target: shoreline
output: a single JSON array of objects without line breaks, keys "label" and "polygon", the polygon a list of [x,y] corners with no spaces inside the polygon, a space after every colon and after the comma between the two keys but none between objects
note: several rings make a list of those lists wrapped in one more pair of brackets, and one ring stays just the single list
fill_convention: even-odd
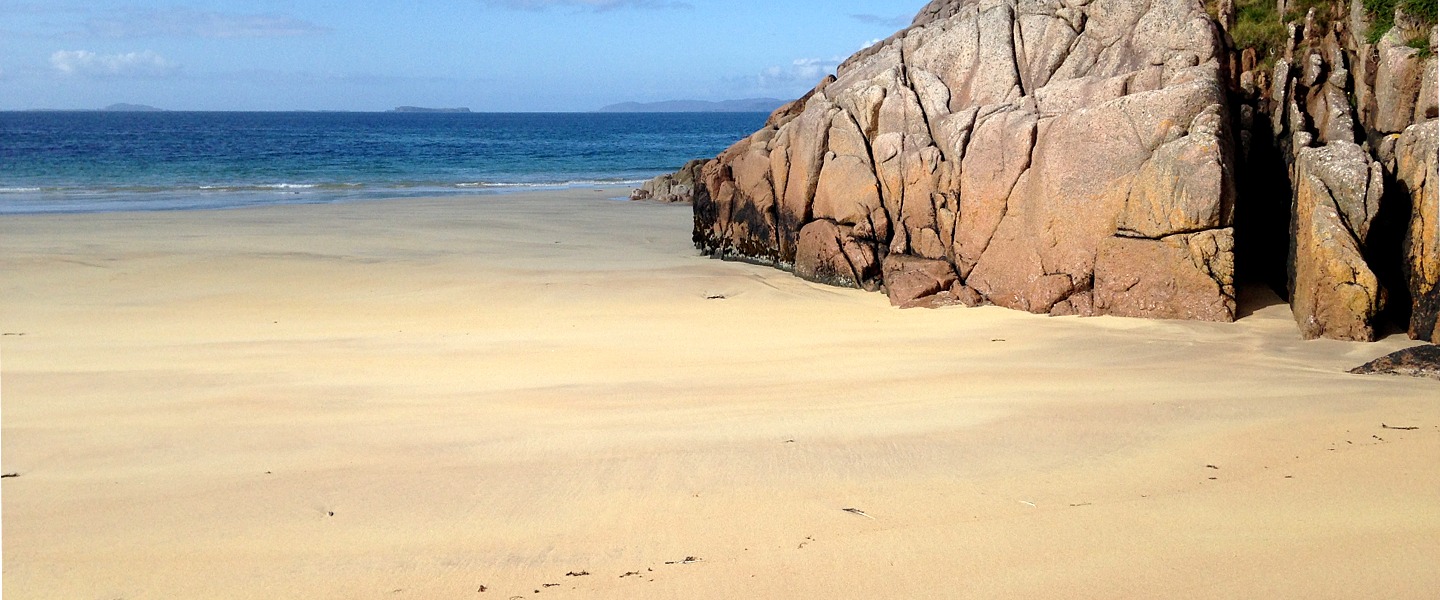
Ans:
[{"label": "shoreline", "polygon": [[[365,202],[381,202],[443,198],[479,198],[512,194],[559,192],[593,189],[627,192],[645,181],[641,179],[612,181],[572,181],[552,183],[461,183],[435,187],[417,186],[415,192],[404,192],[402,188],[385,187],[365,191],[360,184],[300,184],[284,183],[260,185],[183,187],[168,191],[144,192],[122,192],[109,196],[103,191],[92,193],[66,188],[59,193],[45,188],[0,188],[0,204],[0,216],[107,214],[111,213],[228,210],[274,206],[323,205]],[[21,194],[36,194],[41,200],[26,200]],[[62,196],[61,200],[42,200],[50,195]],[[198,196],[209,200],[194,200]],[[629,199],[616,195],[614,199]]]},{"label": "shoreline", "polygon": [[432,598],[1035,597],[1422,597],[1440,585],[1431,563],[1440,553],[1440,409],[1433,380],[1347,375],[1344,370],[1415,343],[1394,335],[1374,344],[1303,340],[1284,305],[1265,305],[1233,324],[1039,316],[994,307],[899,310],[878,294],[811,284],[779,270],[701,257],[689,241],[690,207],[608,200],[602,190],[507,193],[504,203],[442,198],[193,211],[7,216],[0,223],[0,362],[4,489],[4,568],[7,597]]}]

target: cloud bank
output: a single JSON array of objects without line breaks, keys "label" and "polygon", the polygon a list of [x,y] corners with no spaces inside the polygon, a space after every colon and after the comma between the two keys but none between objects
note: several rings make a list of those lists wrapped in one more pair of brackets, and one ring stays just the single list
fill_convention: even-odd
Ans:
[{"label": "cloud bank", "polygon": [[587,11],[602,12],[620,9],[688,9],[694,7],[686,2],[667,0],[483,0],[484,4],[518,10],[541,11],[556,8],[572,8]]},{"label": "cloud bank", "polygon": [[329,29],[306,21],[287,16],[271,14],[250,14],[203,11],[185,8],[164,9],[129,9],[91,18],[84,22],[85,31],[94,36],[113,38],[192,37],[225,39],[236,38],[269,38],[307,36],[328,33]]},{"label": "cloud bank", "polygon": [[843,59],[837,58],[824,59],[818,58],[801,58],[793,61],[790,65],[769,67],[762,72],[759,77],[760,86],[764,89],[784,89],[798,86],[808,89],[816,84],[827,75],[833,74]]},{"label": "cloud bank", "polygon": [[833,74],[844,58],[798,58],[787,64],[767,67],[755,75],[725,77],[719,81],[719,91],[712,95],[721,98],[752,97],[797,98],[811,90],[825,77]]},{"label": "cloud bank", "polygon": [[178,66],[151,50],[121,54],[98,54],[94,52],[82,50],[62,50],[51,54],[50,64],[58,72],[66,76],[109,77],[162,76],[171,74],[178,70]]},{"label": "cloud bank", "polygon": [[888,17],[871,14],[851,14],[849,17],[862,23],[883,26],[892,29],[901,29],[910,25],[912,21],[912,17],[900,16],[894,16]]}]

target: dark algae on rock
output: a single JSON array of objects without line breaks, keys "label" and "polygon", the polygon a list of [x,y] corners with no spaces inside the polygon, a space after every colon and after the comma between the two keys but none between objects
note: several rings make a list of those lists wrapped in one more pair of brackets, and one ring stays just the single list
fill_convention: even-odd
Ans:
[{"label": "dark algae on rock", "polygon": [[1352,374],[1387,374],[1429,378],[1440,380],[1440,346],[1431,344],[1419,346],[1396,352],[1351,370]]}]

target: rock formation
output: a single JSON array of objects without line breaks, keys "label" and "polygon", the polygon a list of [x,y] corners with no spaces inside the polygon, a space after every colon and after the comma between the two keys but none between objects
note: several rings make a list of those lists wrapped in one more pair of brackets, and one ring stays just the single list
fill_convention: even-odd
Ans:
[{"label": "rock formation", "polygon": [[1437,80],[1435,16],[1416,17],[1397,7],[1382,36],[1370,34],[1373,2],[1336,0],[1297,19],[1285,12],[1295,3],[1276,3],[1289,34],[1273,48],[1235,48],[1231,35],[1254,17],[1254,1],[1215,0],[1213,18],[1197,0],[933,0],[903,31],[853,56],[806,96],[774,112],[764,128],[702,165],[694,164],[651,188],[685,190],[674,183],[694,181],[695,244],[709,255],[771,264],[815,281],[887,292],[895,305],[993,304],[1037,313],[1233,320],[1236,275],[1270,283],[1289,300],[1303,336],[1369,341],[1387,310],[1408,320],[1413,338],[1440,341],[1440,204],[1437,200]]},{"label": "rock formation", "polygon": [[1234,317],[1232,210],[1235,200],[1229,125],[1215,26],[1194,0],[1146,2],[933,1],[908,29],[848,60],[812,93],[775,113],[767,127],[733,146],[703,167],[696,196],[696,244],[710,254],[775,264],[810,280],[887,291],[896,304],[922,303],[930,295],[967,303],[986,302],[1039,313],[1229,320]]},{"label": "rock formation", "polygon": [[[1389,298],[1395,311],[1410,314],[1412,337],[1435,340],[1437,263],[1434,186],[1436,106],[1433,24],[1422,34],[1398,11],[1395,26],[1372,45],[1367,40],[1368,23],[1360,0],[1334,3],[1332,12],[1322,14],[1311,8],[1303,23],[1290,23],[1283,55],[1276,58],[1273,69],[1264,70],[1232,50],[1230,71],[1239,73],[1236,97],[1241,118],[1239,171],[1257,171],[1249,179],[1276,179],[1278,174],[1256,165],[1257,140],[1269,140],[1284,166],[1291,200],[1286,288],[1296,320],[1304,336],[1351,340],[1374,340],[1376,323]],[[1261,203],[1280,189],[1242,186],[1240,204]],[[1425,36],[1432,46],[1428,58],[1404,40]],[[1242,241],[1248,232],[1243,207],[1240,226]]]},{"label": "rock formation", "polygon": [[1373,320],[1383,305],[1383,292],[1376,277],[1363,258],[1362,247],[1378,209],[1380,194],[1383,188],[1380,170],[1356,144],[1346,141],[1315,148],[1301,146],[1295,161],[1294,237],[1293,276],[1291,284],[1292,307],[1303,336],[1310,339],[1321,337],[1368,341],[1374,338]]},{"label": "rock formation", "polygon": [[1440,345],[1422,345],[1393,353],[1351,370],[1351,374],[1386,374],[1428,378],[1440,380]]},{"label": "rock formation", "polygon": [[1440,271],[1440,183],[1437,179],[1437,136],[1440,132],[1440,121],[1432,119],[1424,123],[1408,127],[1396,140],[1394,154],[1396,176],[1412,202],[1412,210],[1404,244],[1405,269],[1413,301],[1409,332],[1413,338],[1440,343]]},{"label": "rock formation", "polygon": [[648,200],[666,203],[691,202],[695,194],[695,185],[699,171],[706,161],[702,160],[692,160],[678,171],[672,174],[664,174],[644,183],[641,187],[631,192],[630,200]]}]

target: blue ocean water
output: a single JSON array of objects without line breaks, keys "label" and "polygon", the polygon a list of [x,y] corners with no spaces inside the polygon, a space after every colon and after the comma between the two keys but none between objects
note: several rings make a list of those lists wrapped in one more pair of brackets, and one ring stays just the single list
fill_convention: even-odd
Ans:
[{"label": "blue ocean water", "polygon": [[281,203],[318,203],[365,199],[465,194],[543,187],[612,185],[621,188],[678,168],[690,159],[712,156],[761,127],[768,115],[756,113],[661,113],[639,114],[573,113],[458,114],[394,113],[0,112],[0,214],[222,208]]}]

